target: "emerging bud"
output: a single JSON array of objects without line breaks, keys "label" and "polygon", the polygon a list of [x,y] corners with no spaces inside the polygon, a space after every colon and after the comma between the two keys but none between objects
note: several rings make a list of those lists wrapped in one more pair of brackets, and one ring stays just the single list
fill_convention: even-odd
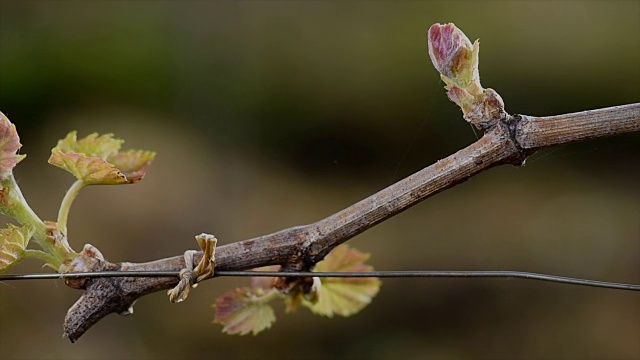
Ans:
[{"label": "emerging bud", "polygon": [[428,32],[428,38],[429,54],[434,65],[438,71],[452,82],[459,87],[464,88],[468,87],[473,82],[479,82],[478,69],[478,60],[479,44],[477,40],[473,45],[466,35],[456,27],[452,22],[445,25],[435,24],[431,26]]},{"label": "emerging bud", "polygon": [[447,92],[449,99],[456,103],[463,111],[465,119],[470,122],[482,127],[501,117],[504,113],[504,106],[500,97],[496,92],[490,89],[483,89],[480,83],[478,67],[479,57],[479,44],[478,39],[472,44],[468,37],[452,23],[443,25],[435,24],[430,27],[428,33],[428,42],[429,54],[434,66],[439,72],[446,85]]}]

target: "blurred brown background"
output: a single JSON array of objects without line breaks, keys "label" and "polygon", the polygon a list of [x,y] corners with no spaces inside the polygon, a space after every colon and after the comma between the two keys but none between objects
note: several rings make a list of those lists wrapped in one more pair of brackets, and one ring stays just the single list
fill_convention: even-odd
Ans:
[{"label": "blurred brown background", "polygon": [[[70,130],[111,132],[126,139],[128,147],[154,149],[159,153],[145,180],[134,186],[87,188],[78,198],[70,214],[70,240],[77,250],[86,242],[95,245],[112,261],[145,261],[176,255],[196,247],[193,235],[208,231],[227,243],[321,219],[475,141],[476,137],[446,93],[428,57],[424,33],[433,22],[455,22],[472,40],[480,37],[482,85],[498,90],[511,113],[550,115],[636,102],[640,99],[640,3],[636,1],[507,2],[377,2],[285,1],[281,2],[131,1],[1,1],[0,6],[0,108],[17,126],[28,157],[15,171],[23,191],[41,217],[51,220],[72,177],[46,163],[50,148]],[[80,294],[58,281],[0,282],[0,358],[5,359],[172,359],[210,358],[241,359],[640,359],[640,298],[637,293],[519,280],[443,279],[387,279],[375,301],[357,316],[330,320],[310,315],[305,309],[288,316],[277,306],[278,321],[271,330],[257,336],[226,336],[213,323],[212,302],[224,291],[246,283],[243,279],[219,279],[203,283],[184,304],[172,305],[162,292],[141,299],[132,317],[108,316],[74,344],[60,338],[64,313]],[[371,256],[376,269],[520,270],[640,284],[640,135],[634,134],[544,150],[531,157],[524,168],[494,168],[354,238],[350,243]],[[43,270],[31,259],[10,270],[14,273]]]}]

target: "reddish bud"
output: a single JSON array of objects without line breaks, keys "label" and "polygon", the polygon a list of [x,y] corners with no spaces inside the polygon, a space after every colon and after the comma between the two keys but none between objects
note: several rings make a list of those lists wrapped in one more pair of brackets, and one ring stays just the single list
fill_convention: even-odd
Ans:
[{"label": "reddish bud", "polygon": [[447,96],[462,109],[466,120],[475,124],[490,123],[491,119],[499,118],[504,112],[504,106],[502,100],[496,92],[490,89],[483,89],[479,80],[478,64],[479,44],[477,40],[472,44],[468,37],[452,23],[432,25],[428,31],[428,42],[429,54],[434,66],[441,75],[442,80],[446,83]]}]

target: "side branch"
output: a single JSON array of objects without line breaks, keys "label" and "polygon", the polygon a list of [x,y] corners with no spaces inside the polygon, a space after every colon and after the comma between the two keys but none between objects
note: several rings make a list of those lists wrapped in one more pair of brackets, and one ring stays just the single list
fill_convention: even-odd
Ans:
[{"label": "side branch", "polygon": [[504,124],[500,123],[489,131],[478,141],[463,149],[353,205],[312,225],[318,234],[307,246],[310,263],[314,264],[321,260],[332,248],[359,234],[365,230],[397,214],[442,191],[454,186],[491,167],[507,163],[517,165],[521,164],[525,160],[526,156],[511,139],[508,127]]},{"label": "side branch", "polygon": [[[507,126],[497,126],[475,143],[396,183],[343,210],[313,224],[290,228],[271,234],[218,247],[216,251],[216,270],[242,270],[271,265],[282,265],[289,268],[309,269],[323,258],[330,250],[375,225],[397,214],[442,191],[465,181],[472,176],[491,167],[506,163],[520,164],[524,159],[522,152],[510,139]],[[122,268],[127,271],[142,270],[179,270],[184,264],[181,255],[148,263],[123,263]],[[143,278],[144,282],[158,281],[157,290],[173,287],[177,280]]]},{"label": "side branch", "polygon": [[516,140],[523,149],[532,149],[608,136],[640,131],[640,103],[612,107],[554,116],[544,117],[523,116],[516,128]]}]

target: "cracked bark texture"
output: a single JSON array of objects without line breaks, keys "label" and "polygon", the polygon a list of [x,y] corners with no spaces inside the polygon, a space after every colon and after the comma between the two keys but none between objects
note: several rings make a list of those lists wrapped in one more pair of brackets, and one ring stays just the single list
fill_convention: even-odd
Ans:
[{"label": "cracked bark texture", "polygon": [[[522,165],[527,156],[542,148],[566,143],[640,131],[640,103],[626,105],[555,116],[543,117],[504,114],[487,130],[482,138],[467,147],[339,212],[312,224],[294,227],[270,234],[218,247],[216,251],[215,270],[243,270],[272,265],[282,265],[284,270],[309,270],[336,246],[350,239],[371,227],[397,214],[442,191],[452,187],[489,168],[503,164]],[[102,318],[110,313],[131,314],[134,301],[147,294],[174,287],[180,280],[176,277],[146,278],[140,277],[88,278],[80,287],[86,291],[69,310],[64,323],[64,335],[74,342]],[[125,271],[142,271],[181,270],[185,265],[183,255],[144,263],[125,263],[115,264],[100,260],[88,271],[116,270]],[[199,251],[194,260],[199,261],[203,254]]]}]

